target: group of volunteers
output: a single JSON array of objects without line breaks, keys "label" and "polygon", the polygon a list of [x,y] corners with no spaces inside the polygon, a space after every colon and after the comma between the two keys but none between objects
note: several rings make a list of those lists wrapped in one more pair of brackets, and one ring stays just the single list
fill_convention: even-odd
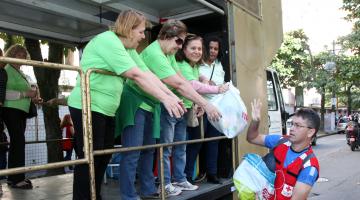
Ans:
[{"label": "group of volunteers", "polygon": [[[213,94],[225,92],[228,88],[227,84],[209,85],[199,73],[199,66],[202,62],[204,53],[202,38],[192,34],[188,34],[186,25],[178,20],[169,20],[163,24],[156,40],[152,43],[139,54],[136,50],[139,44],[145,37],[146,20],[143,14],[130,10],[120,12],[113,28],[94,37],[84,48],[80,64],[83,71],[94,67],[113,72],[119,76],[112,76],[96,73],[90,76],[90,86],[93,138],[93,146],[94,150],[113,148],[114,136],[121,135],[121,143],[123,147],[130,147],[155,144],[157,138],[162,143],[168,143],[186,140],[187,116],[187,110],[191,109],[195,104],[205,112],[210,120],[218,120],[221,116],[217,109],[199,94]],[[140,151],[132,151],[123,153],[120,165],[120,187],[122,199],[139,199],[135,186],[136,173],[139,175],[140,197],[159,197],[153,173],[153,162],[154,148]],[[186,162],[186,145],[178,145],[164,148],[164,167],[165,189],[167,196],[179,195],[184,190],[197,190],[198,186],[191,184],[184,173]],[[74,166],[73,199],[90,199],[88,164]],[[68,105],[76,133],[82,133],[82,113],[80,79],[68,98]],[[105,170],[110,159],[110,155],[103,155],[94,157],[96,198],[101,200],[101,185]],[[82,134],[75,134],[75,150],[78,158],[84,158]],[[169,163],[172,156],[172,165]]]},{"label": "group of volunteers", "polygon": [[[230,87],[224,83],[224,71],[220,62],[221,52],[221,41],[215,37],[204,38],[189,33],[185,24],[178,20],[168,20],[162,26],[156,40],[150,44],[139,54],[136,49],[145,37],[146,19],[143,14],[132,10],[127,10],[120,13],[113,27],[109,30],[95,36],[84,48],[80,63],[81,69],[85,72],[91,67],[112,72],[119,76],[92,73],[90,77],[91,111],[92,120],[93,150],[110,149],[114,147],[114,137],[121,136],[122,147],[132,147],[162,143],[171,143],[200,138],[200,134],[197,130],[192,134],[187,134],[191,129],[187,127],[190,110],[195,109],[195,115],[204,114],[205,137],[212,137],[222,135],[209,122],[221,119],[221,113],[208,101],[217,94],[226,92]],[[248,129],[247,140],[251,143],[264,146],[273,149],[276,162],[276,171],[281,171],[281,176],[277,175],[275,183],[276,199],[290,199],[292,195],[296,199],[306,199],[319,173],[319,166],[310,146],[311,137],[315,137],[320,123],[318,115],[313,110],[301,109],[295,113],[289,137],[285,140],[280,136],[264,136],[258,132],[261,103],[256,100],[252,104],[252,121]],[[4,121],[10,135],[9,167],[17,167],[24,166],[26,115],[29,110],[31,100],[37,103],[41,100],[37,91],[32,89],[19,69],[20,65],[8,63],[5,67],[8,76],[5,101],[0,102],[2,112],[0,122]],[[154,161],[154,149],[122,152],[119,177],[121,200],[136,200],[142,198],[158,198],[160,191],[156,184],[153,171]],[[165,196],[176,196],[187,190],[191,191],[199,188],[193,181],[194,164],[202,144],[182,145],[164,147],[163,157]],[[79,76],[76,85],[67,100],[74,130],[74,143],[76,156],[80,159],[85,157],[84,152],[81,87]],[[74,166],[73,200],[91,199],[88,163]],[[220,183],[217,177],[218,140],[204,144],[207,150],[206,156],[206,171],[209,183]],[[101,186],[105,171],[112,155],[100,155],[94,157],[96,198],[101,200]],[[24,174],[8,175],[8,182],[12,187],[27,189],[32,188],[31,180],[26,180]],[[28,55],[26,50],[16,46],[20,50],[13,53],[12,57],[25,59]],[[311,159],[302,166],[303,155],[312,155]],[[12,93],[12,100],[10,90],[23,91]],[[138,191],[135,185],[136,178],[139,186]]]},{"label": "group of volunteers", "polygon": [[[93,73],[90,77],[91,108],[94,150],[113,148],[115,136],[121,135],[121,143],[123,147],[132,147],[155,144],[157,139],[162,143],[167,143],[183,141],[187,140],[187,121],[189,110],[196,106],[198,114],[206,113],[207,138],[221,134],[211,125],[208,120],[218,121],[222,114],[208,101],[212,95],[228,91],[228,85],[224,84],[224,72],[218,58],[220,46],[220,39],[210,39],[204,42],[200,36],[188,33],[186,25],[178,20],[168,20],[162,26],[156,40],[149,45],[139,55],[136,49],[139,44],[145,37],[146,19],[143,14],[130,10],[120,12],[113,28],[94,37],[84,48],[80,64],[83,71],[96,67],[96,68],[113,72],[120,76],[111,76],[98,73]],[[272,148],[275,146],[275,158],[281,163],[276,165],[277,170],[282,170],[286,180],[292,175],[287,169],[296,169],[298,177],[291,179],[292,183],[283,183],[284,177],[280,177],[276,180],[286,189],[295,188],[284,195],[281,190],[276,197],[289,195],[292,191],[296,197],[306,197],[318,176],[319,169],[316,157],[311,158],[308,164],[302,167],[307,170],[301,170],[300,164],[292,164],[294,160],[298,163],[302,154],[313,154],[309,145],[311,137],[315,136],[319,126],[318,116],[313,110],[305,110],[295,115],[288,140],[282,145],[274,145],[283,139],[279,136],[267,136],[259,135],[258,129],[261,104],[255,100],[253,106],[253,121],[250,126],[248,134],[248,142]],[[142,198],[158,198],[160,189],[156,186],[153,173],[154,149],[124,152],[120,164],[120,192],[122,200],[134,200]],[[164,181],[166,196],[175,196],[186,190],[197,190],[198,186],[193,184],[191,180],[195,159],[199,151],[199,146],[189,146],[188,151],[186,145],[177,145],[170,147],[164,147],[163,165],[164,169]],[[83,143],[82,113],[80,79],[68,98],[68,104],[75,131],[75,150],[78,158],[84,158]],[[90,188],[88,164],[75,165],[73,187],[73,199],[79,200],[90,199]],[[103,155],[94,157],[96,198],[101,200],[101,185],[104,174],[111,155]],[[219,183],[216,177],[217,143],[208,143],[209,153],[206,157],[206,169],[212,183]],[[139,193],[134,185],[138,174]],[[189,134],[189,139],[200,137]],[[206,99],[201,95],[209,95]]]}]

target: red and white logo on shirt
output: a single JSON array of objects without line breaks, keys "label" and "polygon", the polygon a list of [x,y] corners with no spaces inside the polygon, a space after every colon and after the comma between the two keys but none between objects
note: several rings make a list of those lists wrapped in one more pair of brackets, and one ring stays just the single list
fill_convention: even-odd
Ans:
[{"label": "red and white logo on shirt", "polygon": [[284,183],[283,189],[281,193],[283,196],[287,197],[291,197],[293,192],[293,187],[289,185],[285,184]]}]

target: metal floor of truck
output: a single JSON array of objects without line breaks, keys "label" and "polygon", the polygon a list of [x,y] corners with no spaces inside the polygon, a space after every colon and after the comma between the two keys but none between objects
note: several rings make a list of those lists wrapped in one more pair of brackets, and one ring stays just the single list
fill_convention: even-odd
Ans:
[{"label": "metal floor of truck", "polygon": [[[24,190],[11,188],[7,186],[6,181],[3,180],[1,183],[3,187],[3,194],[0,198],[2,200],[72,200],[72,185],[73,175],[74,174],[70,173],[62,175],[31,179],[34,188],[31,190]],[[232,184],[232,179],[222,179],[223,184],[213,184],[203,183],[199,184],[199,189],[195,191],[185,191],[180,195],[176,197],[167,198],[170,200],[182,200],[195,198],[196,199],[202,199],[201,196],[205,199],[209,200],[212,199],[217,199],[211,197],[209,198],[207,194],[210,192],[213,192],[222,188],[222,194],[225,186],[228,193],[230,191]],[[103,184],[102,191],[102,196],[104,200],[120,199],[119,190],[119,184],[117,180],[111,179],[107,179],[107,184]]]}]

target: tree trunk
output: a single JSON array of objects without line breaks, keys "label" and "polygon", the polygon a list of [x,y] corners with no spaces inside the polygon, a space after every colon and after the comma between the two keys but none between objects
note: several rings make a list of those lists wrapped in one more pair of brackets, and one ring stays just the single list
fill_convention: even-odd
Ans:
[{"label": "tree trunk", "polygon": [[[45,101],[58,96],[58,82],[60,75],[60,70],[51,69],[35,67],[34,71],[40,91],[41,96]],[[58,108],[56,107],[51,107],[43,106],[44,119],[46,135],[46,140],[55,139],[62,139],[62,133],[59,126],[60,122]],[[61,146],[59,142],[47,142],[48,163],[58,162],[63,160],[63,152]],[[40,41],[26,38],[25,40],[25,44],[31,56],[32,60],[42,61],[41,51],[39,42]],[[49,62],[58,63],[62,63],[63,59],[63,45],[53,43],[49,43]],[[48,170],[47,175],[55,175],[64,173],[64,168],[54,169]]]},{"label": "tree trunk", "polygon": [[351,114],[352,108],[352,103],[351,90],[351,86],[352,88],[351,84],[350,86],[346,88],[347,104],[347,109],[349,114]]},{"label": "tree trunk", "polygon": [[303,92],[303,88],[302,86],[299,86],[295,87],[295,92],[296,104],[296,108],[304,107],[304,99]]},{"label": "tree trunk", "polygon": [[320,130],[324,130],[324,123],[325,107],[325,87],[322,87],[321,90],[321,107],[320,111],[321,115],[320,126]]}]

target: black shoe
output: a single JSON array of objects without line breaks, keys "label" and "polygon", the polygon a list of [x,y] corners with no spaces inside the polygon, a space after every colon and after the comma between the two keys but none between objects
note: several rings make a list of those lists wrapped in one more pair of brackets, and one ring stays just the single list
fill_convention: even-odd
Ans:
[{"label": "black shoe", "polygon": [[220,181],[216,175],[209,175],[211,174],[207,175],[207,182],[210,183],[216,184],[220,184]]}]

